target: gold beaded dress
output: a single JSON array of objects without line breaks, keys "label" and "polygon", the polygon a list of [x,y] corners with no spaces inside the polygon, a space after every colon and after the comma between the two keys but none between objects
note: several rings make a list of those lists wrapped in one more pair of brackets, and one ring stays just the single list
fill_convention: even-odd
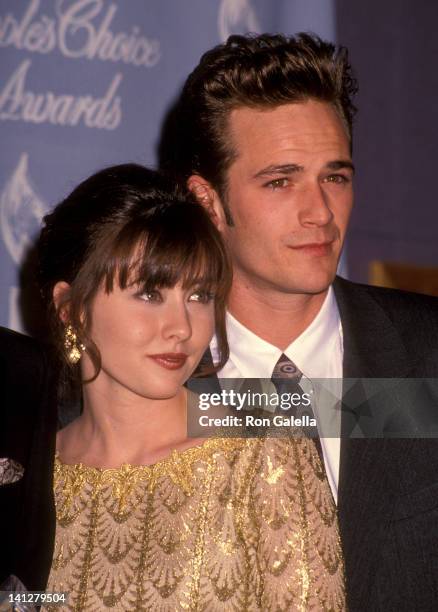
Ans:
[{"label": "gold beaded dress", "polygon": [[328,483],[312,440],[288,438],[217,438],[183,451],[175,451],[168,457],[150,466],[123,466],[115,470],[64,464],[56,457],[54,485],[57,521],[54,553],[47,591],[69,591],[68,605],[60,609],[97,612],[101,610],[170,612],[182,610],[195,611],[302,611],[345,610],[343,562],[338,533],[336,510]]}]

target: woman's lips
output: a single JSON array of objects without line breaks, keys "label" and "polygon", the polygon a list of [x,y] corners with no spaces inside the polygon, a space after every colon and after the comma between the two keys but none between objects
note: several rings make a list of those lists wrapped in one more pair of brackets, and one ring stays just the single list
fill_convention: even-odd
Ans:
[{"label": "woman's lips", "polygon": [[162,353],[164,354],[147,355],[152,359],[160,366],[169,370],[175,370],[179,369],[183,367],[186,361],[188,356],[183,353]]}]

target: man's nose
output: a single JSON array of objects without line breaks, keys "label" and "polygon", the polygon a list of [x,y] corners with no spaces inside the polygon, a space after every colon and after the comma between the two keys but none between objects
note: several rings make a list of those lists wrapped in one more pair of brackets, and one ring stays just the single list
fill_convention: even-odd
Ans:
[{"label": "man's nose", "polygon": [[167,339],[175,339],[178,341],[183,341],[189,339],[192,334],[192,324],[190,315],[186,303],[173,303],[175,304],[170,304],[165,314],[162,329],[163,336]]},{"label": "man's nose", "polygon": [[299,218],[300,221],[303,226],[324,226],[330,223],[333,218],[333,214],[329,205],[329,201],[328,197],[320,183],[316,182],[306,186],[301,195]]}]

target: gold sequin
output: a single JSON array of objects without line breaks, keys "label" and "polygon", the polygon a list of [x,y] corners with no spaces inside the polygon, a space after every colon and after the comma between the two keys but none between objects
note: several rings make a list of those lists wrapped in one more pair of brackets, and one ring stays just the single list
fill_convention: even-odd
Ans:
[{"label": "gold sequin", "polygon": [[226,612],[269,611],[345,611],[343,563],[337,527],[337,517],[331,493],[312,441],[305,439],[226,439],[210,439],[200,446],[177,452],[151,466],[123,466],[117,470],[65,465],[56,458],[54,483],[57,519],[55,549],[47,591],[70,591],[69,611],[93,611],[107,609],[144,611],[209,610]]}]

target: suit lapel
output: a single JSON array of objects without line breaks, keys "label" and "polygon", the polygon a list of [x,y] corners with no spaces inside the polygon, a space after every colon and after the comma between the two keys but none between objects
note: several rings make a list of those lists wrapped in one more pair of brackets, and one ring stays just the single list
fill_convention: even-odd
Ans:
[{"label": "suit lapel", "polygon": [[[381,542],[379,535],[383,521],[378,519],[388,513],[394,499],[394,483],[398,482],[400,463],[407,454],[413,440],[351,439],[347,437],[354,414],[343,411],[338,503],[339,521],[346,565],[347,590],[350,598],[350,606],[355,609],[365,604],[370,581],[376,569],[373,564]],[[337,278],[333,284],[342,322],[344,349],[343,378],[401,378],[407,375],[411,366],[409,356],[392,322],[380,305],[365,287]]]},{"label": "suit lapel", "polygon": [[344,341],[344,377],[399,378],[407,375],[413,364],[393,323],[367,286],[358,285],[337,277],[334,286],[335,294],[342,322]]}]

